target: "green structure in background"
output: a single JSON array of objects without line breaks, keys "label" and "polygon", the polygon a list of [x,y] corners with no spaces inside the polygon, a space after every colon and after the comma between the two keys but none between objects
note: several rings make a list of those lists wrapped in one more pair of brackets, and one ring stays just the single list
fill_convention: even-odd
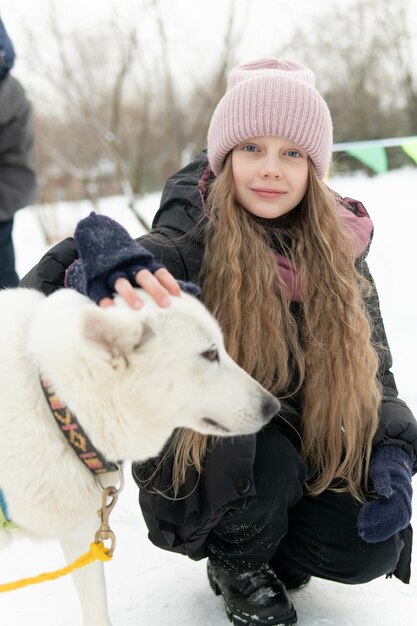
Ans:
[{"label": "green structure in background", "polygon": [[417,164],[417,135],[410,137],[388,138],[384,139],[333,144],[333,152],[346,152],[367,166],[376,173],[383,173],[388,171],[388,160],[385,148],[396,146],[400,146],[407,155]]},{"label": "green structure in background", "polygon": [[383,147],[366,147],[362,148],[355,148],[347,149],[346,152],[368,166],[372,170],[377,173],[385,173],[388,169],[388,161],[386,152]]},{"label": "green structure in background", "polygon": [[414,141],[410,141],[406,143],[401,144],[401,147],[407,155],[417,163],[417,138],[414,138]]}]

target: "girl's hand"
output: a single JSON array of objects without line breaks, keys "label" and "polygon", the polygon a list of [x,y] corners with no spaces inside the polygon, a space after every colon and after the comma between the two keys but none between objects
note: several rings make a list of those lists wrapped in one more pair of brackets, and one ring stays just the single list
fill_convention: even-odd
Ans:
[{"label": "girl's hand", "polygon": [[376,543],[384,541],[407,527],[411,521],[413,491],[412,482],[413,465],[410,457],[405,450],[395,445],[386,445],[379,446],[372,454],[369,469],[369,473],[373,486],[378,498],[363,505],[359,512],[358,521],[358,534],[365,541],[369,543]]},{"label": "girl's hand", "polygon": [[[146,291],[155,301],[160,307],[165,308],[170,305],[170,296],[179,296],[181,292],[180,287],[173,275],[165,268],[160,268],[153,273],[145,269],[139,271],[136,275],[136,279],[137,285]],[[139,310],[144,304],[144,302],[137,293],[134,288],[126,278],[118,278],[115,283],[114,287],[116,292],[121,296],[132,309]],[[105,297],[99,301],[99,305],[105,308],[114,305],[113,299],[109,297]]]},{"label": "girl's hand", "polygon": [[155,261],[154,256],[128,233],[122,226],[107,216],[97,215],[93,212],[78,223],[74,235],[74,243],[80,257],[66,270],[66,286],[75,289],[103,307],[113,306],[113,293],[119,294],[132,309],[140,309],[145,303],[135,291],[135,287],[141,287],[162,308],[170,306],[170,296],[180,296],[181,290],[196,297],[201,294],[198,286],[188,281],[176,280],[165,267]]}]

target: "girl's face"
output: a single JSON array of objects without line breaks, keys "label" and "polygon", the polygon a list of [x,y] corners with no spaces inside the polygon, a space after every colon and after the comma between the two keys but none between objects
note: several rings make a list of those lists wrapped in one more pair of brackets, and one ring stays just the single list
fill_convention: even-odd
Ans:
[{"label": "girl's face", "polygon": [[266,136],[252,138],[241,143],[232,150],[232,171],[235,188],[235,199],[246,210],[256,216],[269,219],[277,218],[289,212],[297,206],[305,195],[308,184],[308,173],[309,169],[307,153],[297,145],[283,138]]}]

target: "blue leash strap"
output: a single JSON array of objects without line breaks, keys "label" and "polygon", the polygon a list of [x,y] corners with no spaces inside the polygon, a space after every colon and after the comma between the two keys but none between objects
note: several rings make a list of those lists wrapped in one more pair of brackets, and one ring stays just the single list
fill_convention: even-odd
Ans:
[{"label": "blue leash strap", "polygon": [[2,520],[2,515],[6,520],[8,515],[7,511],[7,507],[3,492],[0,488],[0,520]]},{"label": "blue leash strap", "polygon": [[18,526],[10,520],[8,516],[7,504],[2,490],[0,488],[0,528],[15,528]]}]

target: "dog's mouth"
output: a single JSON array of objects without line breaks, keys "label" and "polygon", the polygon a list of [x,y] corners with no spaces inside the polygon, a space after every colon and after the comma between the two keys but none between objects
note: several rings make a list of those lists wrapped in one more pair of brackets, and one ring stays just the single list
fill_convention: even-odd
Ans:
[{"label": "dog's mouth", "polygon": [[228,433],[231,431],[214,420],[210,418],[207,417],[203,417],[202,420],[203,422],[211,427],[215,428],[218,430],[222,432]]}]

